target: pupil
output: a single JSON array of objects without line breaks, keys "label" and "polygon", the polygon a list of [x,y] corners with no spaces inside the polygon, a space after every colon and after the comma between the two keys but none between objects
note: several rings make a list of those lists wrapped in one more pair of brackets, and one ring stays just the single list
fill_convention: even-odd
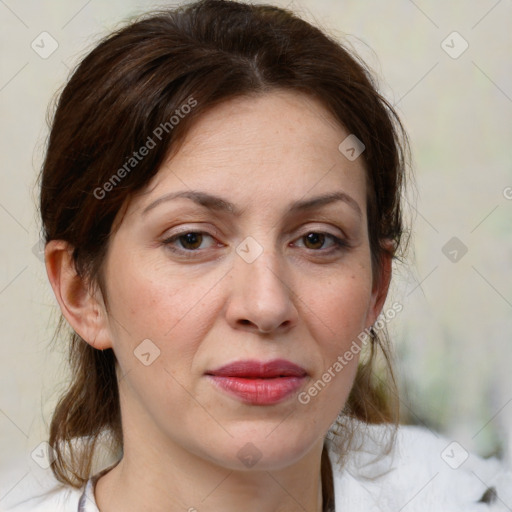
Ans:
[{"label": "pupil", "polygon": [[320,247],[323,243],[323,241],[324,235],[319,233],[309,233],[306,238],[309,244],[310,242],[314,245],[319,243],[317,242],[320,242]]},{"label": "pupil", "polygon": [[[187,245],[191,245],[195,246],[196,245],[200,245],[201,237],[202,236],[195,233],[186,233],[188,234],[184,235],[185,243]],[[198,242],[199,239],[199,244]]]}]

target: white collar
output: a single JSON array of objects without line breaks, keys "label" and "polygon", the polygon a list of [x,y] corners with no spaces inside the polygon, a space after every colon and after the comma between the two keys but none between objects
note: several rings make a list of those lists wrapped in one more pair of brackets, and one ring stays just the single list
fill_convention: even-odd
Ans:
[{"label": "white collar", "polygon": [[[353,441],[357,449],[350,452],[343,465],[338,465],[334,445],[330,448],[330,455],[333,466],[335,504],[337,512],[455,512],[512,511],[512,471],[506,470],[499,459],[483,459],[471,453],[467,453],[467,459],[455,469],[452,459],[459,448],[452,441],[425,428],[414,426],[400,426],[397,432],[396,441],[388,455],[382,450],[391,439],[392,429],[384,426],[365,426],[360,424]],[[491,486],[497,491],[497,497],[491,505],[479,502],[487,491],[487,497]]]}]

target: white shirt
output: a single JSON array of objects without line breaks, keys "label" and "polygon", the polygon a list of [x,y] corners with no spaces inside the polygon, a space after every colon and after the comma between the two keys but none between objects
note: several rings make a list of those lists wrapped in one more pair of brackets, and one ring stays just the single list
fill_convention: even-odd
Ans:
[{"label": "white shirt", "polygon": [[[337,463],[338,457],[333,449],[333,441],[329,441],[329,454],[332,461],[336,512],[512,512],[512,468],[495,458],[483,459],[466,451],[459,445],[425,428],[414,426],[400,426],[393,449],[387,454],[382,453],[389,431],[381,426],[369,426],[358,432],[354,439],[353,449],[349,453],[343,465]],[[0,501],[0,510],[8,512],[99,512],[94,498],[94,484],[109,467],[89,479],[85,486],[80,489],[75,489],[58,482],[52,477],[48,485],[24,499],[9,500],[8,508],[4,508],[6,500]]]}]

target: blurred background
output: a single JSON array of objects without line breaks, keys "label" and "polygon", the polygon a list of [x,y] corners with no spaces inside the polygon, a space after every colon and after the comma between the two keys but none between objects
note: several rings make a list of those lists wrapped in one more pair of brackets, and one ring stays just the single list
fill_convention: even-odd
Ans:
[{"label": "blurred background", "polygon": [[[395,265],[395,282],[387,303],[400,302],[404,308],[388,325],[394,345],[403,421],[423,425],[483,456],[495,455],[511,461],[512,403],[512,93],[512,3],[508,0],[452,1],[390,0],[386,2],[346,0],[277,0],[272,3],[292,9],[359,53],[378,76],[381,92],[397,109],[412,140],[414,180],[407,196],[407,213],[414,229],[407,261]],[[3,334],[0,341],[0,506],[30,481],[47,478],[48,472],[37,460],[57,398],[66,387],[67,368],[65,339],[50,347],[58,310],[42,261],[36,205],[37,197],[36,176],[42,161],[47,133],[46,116],[48,104],[65,82],[70,70],[95,42],[127,18],[153,8],[177,4],[130,0],[72,0],[66,1],[0,0],[0,91],[1,155],[0,220],[2,249],[0,253],[0,311]]]}]

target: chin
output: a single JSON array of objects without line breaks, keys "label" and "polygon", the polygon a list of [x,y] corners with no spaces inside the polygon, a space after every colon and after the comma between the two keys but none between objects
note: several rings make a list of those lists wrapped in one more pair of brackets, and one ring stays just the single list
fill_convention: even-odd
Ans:
[{"label": "chin", "polygon": [[308,431],[307,425],[303,425],[302,431],[294,433],[282,425],[278,429],[274,423],[271,428],[250,429],[244,428],[239,430],[233,429],[226,429],[234,436],[223,443],[215,443],[215,453],[209,452],[208,457],[217,464],[231,470],[274,471],[283,469],[297,462],[302,458],[319,442],[320,434],[316,435]]}]

